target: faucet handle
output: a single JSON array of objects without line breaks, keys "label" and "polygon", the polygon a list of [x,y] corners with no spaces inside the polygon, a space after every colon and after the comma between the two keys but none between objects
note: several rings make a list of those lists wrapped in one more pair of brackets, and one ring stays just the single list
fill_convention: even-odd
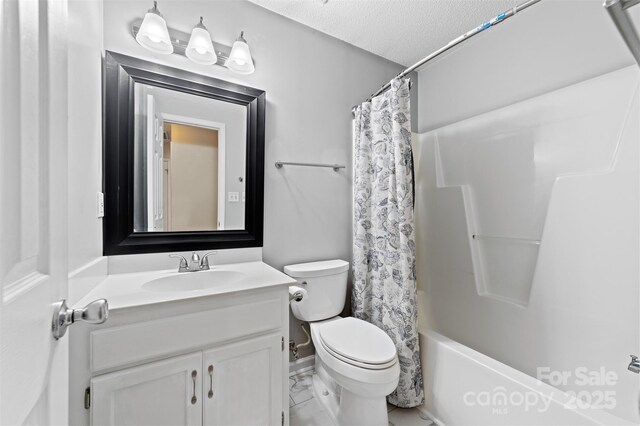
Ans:
[{"label": "faucet handle", "polygon": [[174,254],[170,254],[169,257],[172,258],[179,258],[180,260],[179,268],[179,272],[183,272],[187,270],[188,270],[188,263],[185,257],[181,255]]},{"label": "faucet handle", "polygon": [[210,268],[208,258],[208,256],[217,254],[217,251],[210,251],[212,252],[207,253],[201,258],[200,267],[201,270],[209,270]]}]

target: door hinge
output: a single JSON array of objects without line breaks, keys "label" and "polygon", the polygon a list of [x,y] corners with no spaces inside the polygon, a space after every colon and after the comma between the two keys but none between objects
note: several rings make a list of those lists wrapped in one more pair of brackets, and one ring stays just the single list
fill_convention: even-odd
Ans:
[{"label": "door hinge", "polygon": [[281,425],[284,426],[285,418],[284,411],[282,411],[281,414]]},{"label": "door hinge", "polygon": [[90,387],[88,387],[85,389],[84,398],[84,408],[86,409],[90,409],[91,398],[91,394]]},{"label": "door hinge", "polygon": [[282,335],[281,342],[281,350],[284,351],[284,338]]}]

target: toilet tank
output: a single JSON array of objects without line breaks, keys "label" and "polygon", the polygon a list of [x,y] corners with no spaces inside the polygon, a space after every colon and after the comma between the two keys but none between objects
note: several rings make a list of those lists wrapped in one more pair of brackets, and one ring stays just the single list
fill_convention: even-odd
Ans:
[{"label": "toilet tank", "polygon": [[349,263],[342,260],[323,261],[284,266],[284,272],[298,281],[297,285],[306,291],[305,297],[299,302],[292,301],[290,305],[294,316],[300,320],[309,321],[317,321],[331,318],[340,314],[343,310],[346,296]]}]

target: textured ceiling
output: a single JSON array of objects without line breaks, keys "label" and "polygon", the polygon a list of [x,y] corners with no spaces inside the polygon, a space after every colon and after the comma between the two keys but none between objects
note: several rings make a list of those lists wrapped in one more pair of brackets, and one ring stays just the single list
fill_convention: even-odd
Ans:
[{"label": "textured ceiling", "polygon": [[254,3],[279,14],[395,62],[407,66],[411,65],[465,32],[472,29],[503,11],[512,8],[524,0],[327,0],[249,0]]}]

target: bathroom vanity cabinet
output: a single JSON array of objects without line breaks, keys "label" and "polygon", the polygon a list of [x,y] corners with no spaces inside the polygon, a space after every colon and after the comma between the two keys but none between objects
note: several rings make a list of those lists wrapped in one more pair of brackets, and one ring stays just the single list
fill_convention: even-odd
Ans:
[{"label": "bathroom vanity cabinet", "polygon": [[[189,298],[178,297],[167,300],[167,294],[151,303],[142,303],[134,293],[127,303],[115,293],[108,321],[100,325],[79,324],[77,328],[71,330],[70,413],[71,424],[115,425],[153,424],[158,425],[279,425],[288,423],[288,353],[284,345],[288,340],[288,285],[292,280],[279,272],[277,278],[257,287],[240,283],[234,286],[240,289],[226,292],[222,285],[215,294],[190,294]],[[118,285],[112,281],[110,291],[117,293]]]},{"label": "bathroom vanity cabinet", "polygon": [[236,424],[257,425],[278,424],[283,421],[282,400],[283,373],[281,359],[281,335],[273,334],[250,338],[211,349],[171,358],[98,376],[91,379],[91,413],[92,423],[98,425],[180,424],[195,425],[223,425]]}]

